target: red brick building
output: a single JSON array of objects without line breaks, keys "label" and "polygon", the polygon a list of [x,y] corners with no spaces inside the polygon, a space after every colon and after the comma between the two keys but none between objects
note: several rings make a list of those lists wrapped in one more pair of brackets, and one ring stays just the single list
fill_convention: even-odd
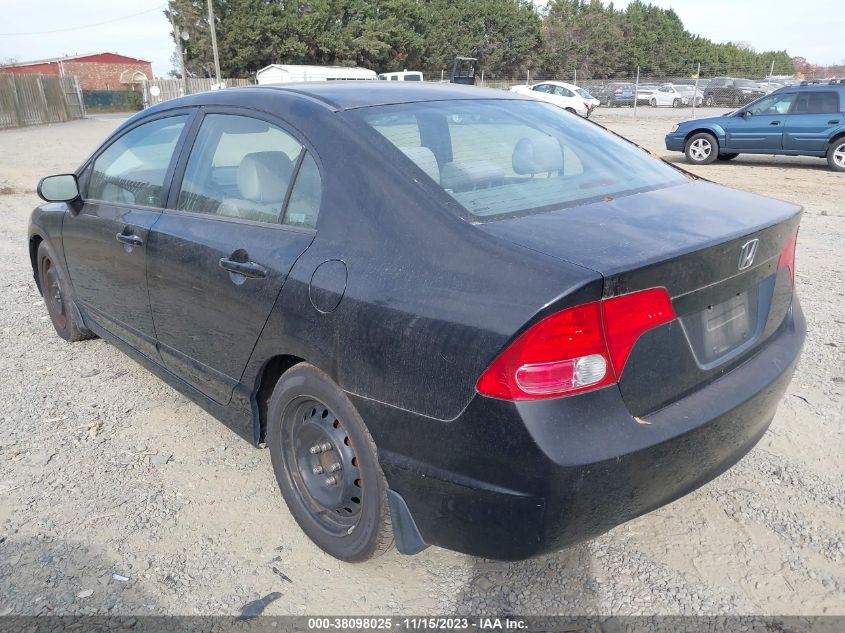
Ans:
[{"label": "red brick building", "polygon": [[94,54],[76,55],[26,62],[20,62],[0,68],[0,72],[16,74],[78,75],[81,90],[130,90],[136,84],[146,79],[153,79],[151,63],[148,61],[108,52]]}]

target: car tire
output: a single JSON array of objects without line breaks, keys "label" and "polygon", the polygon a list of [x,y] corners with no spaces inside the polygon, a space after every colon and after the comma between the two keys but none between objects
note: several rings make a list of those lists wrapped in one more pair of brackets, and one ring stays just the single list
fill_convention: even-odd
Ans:
[{"label": "car tire", "polygon": [[676,99],[673,100],[673,108],[679,108],[680,106],[680,100],[676,98]]},{"label": "car tire", "polygon": [[566,111],[573,114],[577,114],[575,110],[573,108],[569,107],[565,108]]},{"label": "car tire", "polygon": [[56,332],[61,338],[69,342],[74,342],[92,338],[94,334],[84,326],[74,303],[68,279],[46,241],[42,241],[37,249],[36,261],[39,286],[48,314]]},{"label": "car tire", "polygon": [[832,142],[828,148],[827,153],[827,161],[830,168],[834,171],[841,172],[845,172],[845,137],[840,137]]},{"label": "car tire", "polygon": [[656,99],[652,98],[649,103],[651,107],[657,107],[657,104]]},{"label": "car tire", "polygon": [[394,542],[387,495],[388,486],[378,461],[377,448],[367,428],[351,401],[327,374],[306,362],[291,368],[279,378],[268,403],[268,440],[273,468],[282,494],[292,515],[308,537],[328,554],[347,562],[365,561],[388,551]]},{"label": "car tire", "polygon": [[735,107],[739,106],[741,101],[739,96],[738,95],[734,95],[731,101],[731,105]]},{"label": "car tire", "polygon": [[717,159],[719,151],[718,143],[715,137],[711,133],[701,132],[694,135],[688,139],[685,145],[685,154],[688,162],[698,165],[704,165],[712,163]]},{"label": "car tire", "polygon": [[732,160],[738,156],[740,154],[736,153],[721,153],[717,155],[717,160],[724,161],[728,161]]},{"label": "car tire", "polygon": [[713,107],[714,105],[714,100],[712,95],[708,95],[705,99],[705,105],[708,107]]}]

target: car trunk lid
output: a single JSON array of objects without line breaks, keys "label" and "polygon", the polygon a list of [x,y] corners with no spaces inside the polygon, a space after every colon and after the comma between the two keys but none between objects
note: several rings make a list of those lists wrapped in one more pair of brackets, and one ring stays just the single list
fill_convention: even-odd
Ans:
[{"label": "car trunk lid", "polygon": [[779,257],[789,237],[798,229],[800,206],[728,189],[702,180],[564,209],[481,224],[481,229],[498,237],[596,271],[604,277],[603,294],[606,298],[654,287],[667,287],[678,319],[645,333],[636,343],[618,383],[627,405],[635,416],[656,410],[734,367],[765,342],[783,321],[791,305],[792,287],[789,271],[778,270]]}]

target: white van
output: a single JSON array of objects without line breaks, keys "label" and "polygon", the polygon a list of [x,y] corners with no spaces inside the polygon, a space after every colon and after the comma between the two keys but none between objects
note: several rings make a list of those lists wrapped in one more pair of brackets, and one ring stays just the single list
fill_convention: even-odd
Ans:
[{"label": "white van", "polygon": [[272,64],[257,71],[256,76],[258,85],[296,82],[376,80],[377,76],[374,71],[357,67],[320,66]]},{"label": "white van", "polygon": [[377,76],[379,80],[406,81],[423,81],[423,74],[418,71],[406,71],[398,72],[381,73]]}]

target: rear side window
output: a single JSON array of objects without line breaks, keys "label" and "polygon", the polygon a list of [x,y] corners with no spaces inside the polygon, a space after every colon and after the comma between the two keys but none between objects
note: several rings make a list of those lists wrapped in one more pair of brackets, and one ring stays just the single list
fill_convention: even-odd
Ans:
[{"label": "rear side window", "polygon": [[[177,202],[177,208],[186,211],[272,223],[285,222],[284,210],[295,174],[304,154],[303,146],[288,133],[273,124],[254,118],[236,115],[210,114],[204,118],[187,163]],[[296,216],[300,220],[289,223],[311,227],[316,220],[316,208],[308,212],[298,211]],[[310,173],[308,189],[317,191],[317,209],[319,205],[319,173]],[[301,193],[300,198],[313,198]],[[302,208],[305,203],[301,201],[297,204]]]},{"label": "rear side window", "polygon": [[108,202],[157,207],[161,205],[161,191],[173,153],[187,119],[186,114],[156,120],[137,126],[113,142],[94,162],[88,187],[87,198]]},{"label": "rear side window", "polygon": [[839,98],[836,92],[828,92],[814,91],[798,93],[793,111],[794,114],[808,114],[839,113]]},{"label": "rear side window", "polygon": [[[614,196],[685,182],[687,177],[643,151],[594,125],[570,115],[560,108],[536,101],[462,100],[371,107],[348,113],[353,117],[360,117],[389,141],[432,180],[477,219],[572,206],[607,196]],[[413,129],[417,120],[426,124],[425,144],[421,144],[419,131]]]}]

